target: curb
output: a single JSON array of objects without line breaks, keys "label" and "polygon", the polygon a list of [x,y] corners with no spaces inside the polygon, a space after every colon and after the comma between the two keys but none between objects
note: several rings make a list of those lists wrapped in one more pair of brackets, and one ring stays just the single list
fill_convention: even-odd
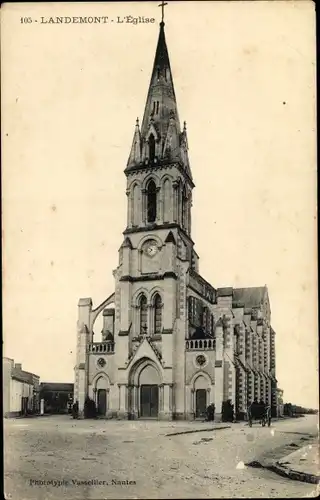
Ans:
[{"label": "curb", "polygon": [[204,432],[208,432],[213,431],[227,429],[232,427],[230,426],[225,426],[221,427],[213,428],[198,429],[183,431],[166,434],[165,433],[165,437],[170,436],[180,435],[193,433]]},{"label": "curb", "polygon": [[299,481],[314,484],[320,484],[320,477],[310,473],[304,472],[295,471],[294,469],[290,469],[282,465],[278,462],[274,463],[269,465],[267,465],[263,468],[265,468],[280,475],[284,477],[290,478],[290,479]]}]

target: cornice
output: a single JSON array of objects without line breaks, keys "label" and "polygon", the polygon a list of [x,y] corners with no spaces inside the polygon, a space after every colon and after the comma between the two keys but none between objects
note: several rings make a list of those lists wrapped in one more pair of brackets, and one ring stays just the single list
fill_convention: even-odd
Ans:
[{"label": "cornice", "polygon": [[178,277],[176,273],[168,271],[160,275],[158,274],[151,274],[143,276],[133,277],[129,275],[123,276],[119,279],[119,281],[132,283],[137,282],[152,281],[156,281],[163,280],[167,278],[172,278],[176,280],[178,279]]}]

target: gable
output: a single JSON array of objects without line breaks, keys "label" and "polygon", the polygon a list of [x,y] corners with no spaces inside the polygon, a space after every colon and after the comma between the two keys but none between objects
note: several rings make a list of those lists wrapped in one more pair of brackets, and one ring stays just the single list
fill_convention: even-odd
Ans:
[{"label": "gable", "polygon": [[148,358],[152,361],[157,365],[159,366],[159,361],[161,365],[162,363],[159,359],[156,353],[156,348],[151,346],[150,343],[146,337],[145,337],[138,346],[135,351],[127,366],[127,367],[132,366],[138,361],[144,358]]}]

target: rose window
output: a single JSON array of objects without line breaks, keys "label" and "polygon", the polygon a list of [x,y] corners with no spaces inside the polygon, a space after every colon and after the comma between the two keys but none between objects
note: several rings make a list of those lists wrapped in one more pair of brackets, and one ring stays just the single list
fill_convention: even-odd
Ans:
[{"label": "rose window", "polygon": [[198,355],[196,358],[196,362],[200,367],[204,365],[206,363],[206,359],[204,355]]},{"label": "rose window", "polygon": [[106,360],[103,358],[99,358],[97,362],[97,363],[102,369],[106,364]]}]

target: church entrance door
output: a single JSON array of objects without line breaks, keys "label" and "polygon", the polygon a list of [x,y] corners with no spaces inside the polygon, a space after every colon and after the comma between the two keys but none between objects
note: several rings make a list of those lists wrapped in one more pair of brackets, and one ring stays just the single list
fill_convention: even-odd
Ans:
[{"label": "church entrance door", "polygon": [[142,385],[140,391],[141,389],[140,398],[140,416],[143,418],[158,418],[158,399],[159,399],[158,395],[159,391],[158,389],[158,385]]},{"label": "church entrance door", "polygon": [[98,389],[97,406],[98,406],[97,411],[98,409],[98,414],[104,416],[106,415],[107,405],[107,398],[106,389]]},{"label": "church entrance door", "polygon": [[207,393],[206,389],[197,389],[196,392],[196,418],[204,417],[206,412],[207,404]]}]

